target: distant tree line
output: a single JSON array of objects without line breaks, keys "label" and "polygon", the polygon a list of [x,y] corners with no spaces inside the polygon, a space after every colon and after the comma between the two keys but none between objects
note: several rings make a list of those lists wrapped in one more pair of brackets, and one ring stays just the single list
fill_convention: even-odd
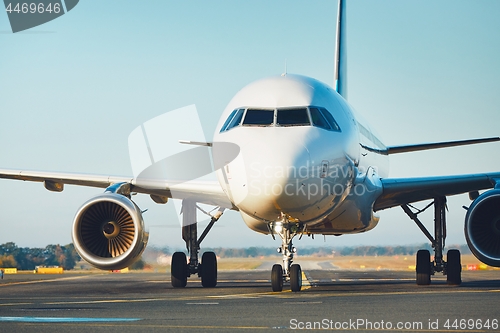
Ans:
[{"label": "distant tree line", "polygon": [[[343,256],[386,256],[409,255],[409,256],[416,255],[417,251],[421,249],[428,249],[433,255],[433,247],[428,243],[416,245],[394,246],[368,246],[346,247],[340,248],[337,253]],[[467,245],[457,245],[447,246],[446,250],[451,248],[460,250],[461,254],[471,254],[470,250]]]},{"label": "distant tree line", "polygon": [[60,266],[67,270],[74,268],[77,262],[81,260],[72,243],[64,246],[58,245],[48,245],[44,248],[38,248],[18,247],[14,242],[9,242],[0,245],[0,267],[7,268],[16,268],[20,270],[34,270],[36,266]]},{"label": "distant tree line", "polygon": [[[44,248],[38,248],[18,247],[14,242],[9,242],[0,245],[0,267],[6,268],[14,267],[20,270],[34,270],[36,266],[61,266],[66,270],[73,269],[81,259],[77,253],[72,243],[64,246],[58,245],[48,245]],[[406,255],[410,256],[415,255],[419,249],[428,249],[432,252],[432,247],[428,244],[420,244],[418,245],[390,246],[367,246],[345,247],[310,247],[298,248],[297,255],[302,256],[388,256]],[[209,251],[215,252],[219,257],[226,258],[253,258],[273,256],[279,256],[275,247],[221,248],[203,248],[202,252]],[[130,269],[144,269],[146,262],[154,262],[159,254],[171,255],[172,251],[167,247],[159,247],[151,246],[146,249],[143,255]],[[455,248],[460,250],[462,254],[469,254],[470,251],[467,245],[453,245],[446,248]]]}]

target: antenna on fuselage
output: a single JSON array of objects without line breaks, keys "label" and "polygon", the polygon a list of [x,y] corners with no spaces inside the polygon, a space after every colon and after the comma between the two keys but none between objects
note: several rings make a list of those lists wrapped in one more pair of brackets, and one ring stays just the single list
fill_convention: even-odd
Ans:
[{"label": "antenna on fuselage", "polygon": [[284,72],[280,75],[282,76],[286,76],[287,74],[287,60],[285,57],[285,67]]},{"label": "antenna on fuselage", "polygon": [[338,7],[336,35],[335,65],[334,82],[334,87],[337,92],[347,100],[347,63],[346,40],[346,20],[345,16],[346,12],[346,0],[339,0]]}]

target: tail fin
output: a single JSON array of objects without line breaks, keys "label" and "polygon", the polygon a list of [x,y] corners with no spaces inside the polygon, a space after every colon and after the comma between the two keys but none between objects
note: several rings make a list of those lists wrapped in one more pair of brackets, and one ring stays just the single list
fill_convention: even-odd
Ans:
[{"label": "tail fin", "polygon": [[346,20],[345,16],[346,12],[346,0],[339,0],[337,22],[336,48],[335,59],[335,73],[334,78],[335,88],[338,93],[346,99],[347,99],[347,63],[346,40]]}]

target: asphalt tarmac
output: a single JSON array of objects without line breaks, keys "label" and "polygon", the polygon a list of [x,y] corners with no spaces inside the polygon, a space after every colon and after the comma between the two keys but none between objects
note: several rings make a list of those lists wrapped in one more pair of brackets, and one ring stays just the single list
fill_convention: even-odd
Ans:
[{"label": "asphalt tarmac", "polygon": [[316,328],[344,331],[411,332],[489,332],[500,331],[500,271],[464,271],[462,286],[448,286],[443,276],[434,277],[431,286],[416,286],[413,272],[371,271],[306,270],[303,291],[296,293],[286,291],[275,293],[271,291],[269,270],[253,270],[249,271],[220,271],[217,288],[202,288],[198,278],[189,278],[187,288],[172,289],[168,273],[122,273],[42,275],[28,274],[7,275],[0,282],[0,332],[133,332],[137,331],[186,332],[245,332]]}]

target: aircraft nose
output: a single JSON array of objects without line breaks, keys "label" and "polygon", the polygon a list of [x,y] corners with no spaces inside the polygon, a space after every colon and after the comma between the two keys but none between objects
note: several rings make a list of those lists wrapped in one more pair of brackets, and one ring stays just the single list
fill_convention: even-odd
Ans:
[{"label": "aircraft nose", "polygon": [[[250,215],[266,220],[276,220],[284,213],[297,210],[297,208],[306,204],[304,195],[308,194],[303,189],[304,181],[310,177],[312,166],[309,151],[300,141],[293,138],[282,138],[287,143],[272,141],[267,141],[265,137],[260,137],[240,146],[240,153],[245,167],[237,170],[244,170],[246,183],[239,185],[245,187],[244,196],[239,199],[238,207]],[[242,177],[233,177],[234,181]]]}]

